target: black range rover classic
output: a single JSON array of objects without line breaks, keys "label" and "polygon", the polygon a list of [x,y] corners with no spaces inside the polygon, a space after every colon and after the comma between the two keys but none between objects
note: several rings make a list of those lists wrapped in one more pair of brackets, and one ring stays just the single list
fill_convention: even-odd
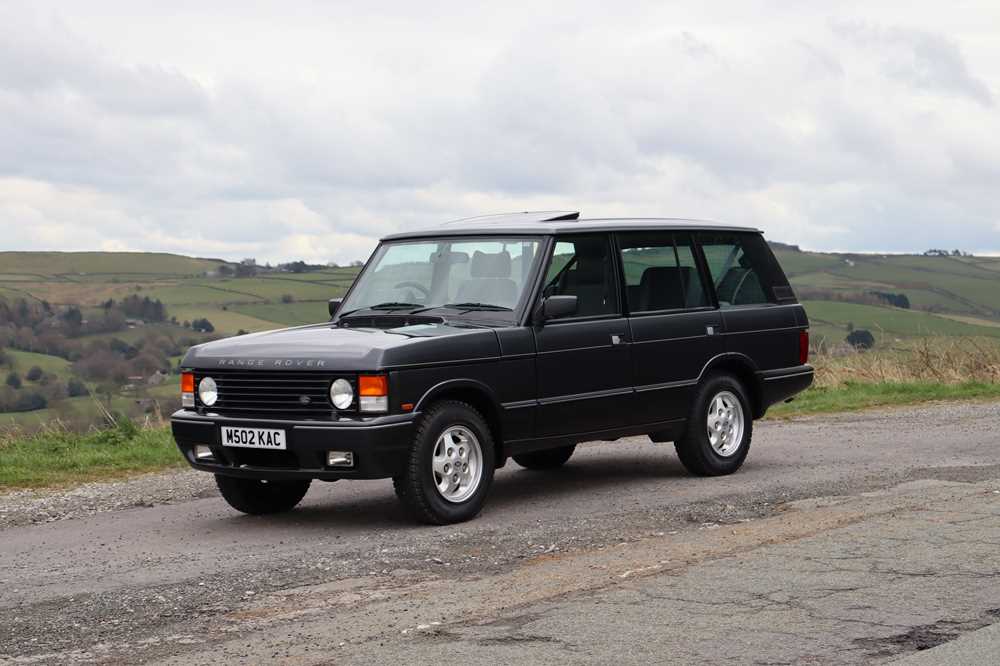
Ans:
[{"label": "black range rover classic", "polygon": [[234,508],[253,515],[293,509],[314,480],[392,478],[397,495],[418,520],[440,524],[469,520],[481,511],[496,470],[510,458],[527,469],[554,469],[569,460],[577,442],[646,434],[655,442],[673,442],[681,462],[691,473],[708,476],[735,473],[749,453],[753,423],[774,403],[788,399],[812,383],[807,317],[759,230],[682,220],[652,219],[582,220],[577,213],[528,213],[475,218],[385,237],[343,299],[330,301],[330,322],[226,339],[192,347],[182,361],[182,408],[171,416],[173,436],[192,467],[215,474],[221,494]]}]

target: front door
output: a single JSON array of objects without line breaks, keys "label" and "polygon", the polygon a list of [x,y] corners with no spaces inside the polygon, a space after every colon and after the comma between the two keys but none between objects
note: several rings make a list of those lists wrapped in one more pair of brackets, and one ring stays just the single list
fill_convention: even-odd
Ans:
[{"label": "front door", "polygon": [[548,321],[541,327],[535,326],[539,407],[536,431],[538,437],[582,434],[623,426],[632,423],[630,341],[628,322],[623,316],[619,296],[618,273],[609,236],[605,234],[584,234],[577,236],[559,237],[554,244],[543,287],[543,295],[575,295],[578,300],[577,312],[568,317]]}]

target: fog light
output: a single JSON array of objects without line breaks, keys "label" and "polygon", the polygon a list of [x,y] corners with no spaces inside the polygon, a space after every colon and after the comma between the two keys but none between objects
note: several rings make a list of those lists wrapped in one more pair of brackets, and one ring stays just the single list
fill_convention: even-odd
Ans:
[{"label": "fog light", "polygon": [[353,467],[354,465],[353,452],[345,451],[328,451],[327,465],[331,467]]},{"label": "fog light", "polygon": [[214,457],[210,447],[205,445],[196,445],[194,448],[194,455],[197,460],[202,460],[211,459]]}]

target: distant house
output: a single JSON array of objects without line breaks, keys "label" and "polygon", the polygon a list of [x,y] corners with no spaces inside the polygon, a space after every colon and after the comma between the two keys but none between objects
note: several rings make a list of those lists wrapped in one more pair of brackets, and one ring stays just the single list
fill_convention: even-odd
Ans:
[{"label": "distant house", "polygon": [[162,384],[168,377],[168,375],[158,370],[146,380],[147,385],[152,386],[156,386]]},{"label": "distant house", "polygon": [[138,327],[146,326],[144,320],[138,319],[134,319],[128,318],[130,319],[126,319],[126,326],[131,329]]}]

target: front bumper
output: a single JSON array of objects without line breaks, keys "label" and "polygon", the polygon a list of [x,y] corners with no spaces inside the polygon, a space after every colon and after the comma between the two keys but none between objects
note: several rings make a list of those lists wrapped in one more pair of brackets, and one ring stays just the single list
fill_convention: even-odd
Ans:
[{"label": "front bumper", "polygon": [[[183,408],[171,416],[172,433],[181,452],[192,467],[199,470],[236,477],[276,480],[311,479],[333,480],[349,478],[360,479],[386,478],[398,475],[403,469],[411,442],[418,413],[358,419],[343,419],[330,422],[231,417],[200,413]],[[221,425],[243,427],[284,429],[286,433],[286,451],[276,451],[226,447],[221,444],[220,429]],[[354,456],[354,466],[350,468],[333,468],[326,466],[327,450],[350,451]],[[213,460],[196,460],[193,453],[194,445],[208,445],[213,451]]]}]

